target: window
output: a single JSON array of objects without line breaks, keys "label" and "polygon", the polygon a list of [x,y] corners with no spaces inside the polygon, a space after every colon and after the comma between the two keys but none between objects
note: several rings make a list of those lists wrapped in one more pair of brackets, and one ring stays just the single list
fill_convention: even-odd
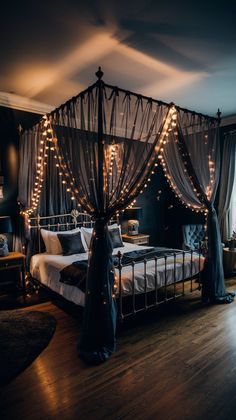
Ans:
[{"label": "window", "polygon": [[231,208],[232,222],[232,229],[231,236],[233,231],[236,232],[236,174],[235,172],[234,183],[232,194]]}]

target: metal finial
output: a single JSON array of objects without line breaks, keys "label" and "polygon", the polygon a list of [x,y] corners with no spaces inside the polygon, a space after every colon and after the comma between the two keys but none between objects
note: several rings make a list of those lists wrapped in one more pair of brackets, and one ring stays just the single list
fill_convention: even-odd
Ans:
[{"label": "metal finial", "polygon": [[102,71],[100,66],[99,65],[98,70],[95,74],[98,78],[100,81],[103,76],[104,74]]}]

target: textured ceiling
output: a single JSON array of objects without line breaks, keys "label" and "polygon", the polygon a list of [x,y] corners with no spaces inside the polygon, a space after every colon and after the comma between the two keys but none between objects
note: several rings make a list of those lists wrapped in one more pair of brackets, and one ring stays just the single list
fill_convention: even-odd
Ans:
[{"label": "textured ceiling", "polygon": [[236,113],[236,3],[227,1],[217,6],[217,2],[199,1],[195,3],[188,1],[171,2],[150,0],[103,1],[75,0],[41,1],[37,3],[23,0],[15,3],[7,2],[1,6],[1,20],[0,91],[22,96],[54,107],[81,91],[95,80],[94,72],[100,64],[104,72],[104,81],[134,91],[201,112],[213,115],[220,108],[224,116]]}]

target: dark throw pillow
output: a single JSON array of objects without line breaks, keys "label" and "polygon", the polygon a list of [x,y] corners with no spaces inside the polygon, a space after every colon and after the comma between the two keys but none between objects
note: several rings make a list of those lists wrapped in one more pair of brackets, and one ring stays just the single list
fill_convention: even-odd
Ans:
[{"label": "dark throw pillow", "polygon": [[61,233],[57,234],[59,240],[62,248],[63,254],[65,256],[82,253],[86,252],[83,245],[81,237],[81,232],[77,232],[73,234],[65,234]]},{"label": "dark throw pillow", "polygon": [[124,245],[121,237],[120,230],[119,228],[113,228],[115,229],[110,229],[109,232],[113,247],[113,248],[124,247]]}]

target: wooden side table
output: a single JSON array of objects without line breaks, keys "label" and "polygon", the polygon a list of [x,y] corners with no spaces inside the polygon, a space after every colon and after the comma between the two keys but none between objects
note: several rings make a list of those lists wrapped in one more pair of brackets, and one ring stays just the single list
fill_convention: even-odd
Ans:
[{"label": "wooden side table", "polygon": [[233,249],[229,248],[224,248],[223,251],[223,262],[225,274],[236,274],[236,248]]},{"label": "wooden side table", "polygon": [[[20,273],[20,283],[22,288],[24,299],[26,295],[26,291],[25,270],[25,255],[19,252],[9,252],[8,256],[0,257],[0,272],[12,269],[18,269]],[[0,276],[0,285],[2,281],[2,276]]]},{"label": "wooden side table", "polygon": [[144,234],[133,235],[133,236],[125,234],[122,234],[122,237],[123,241],[128,242],[133,244],[142,245],[149,245],[149,243],[150,235]]}]

